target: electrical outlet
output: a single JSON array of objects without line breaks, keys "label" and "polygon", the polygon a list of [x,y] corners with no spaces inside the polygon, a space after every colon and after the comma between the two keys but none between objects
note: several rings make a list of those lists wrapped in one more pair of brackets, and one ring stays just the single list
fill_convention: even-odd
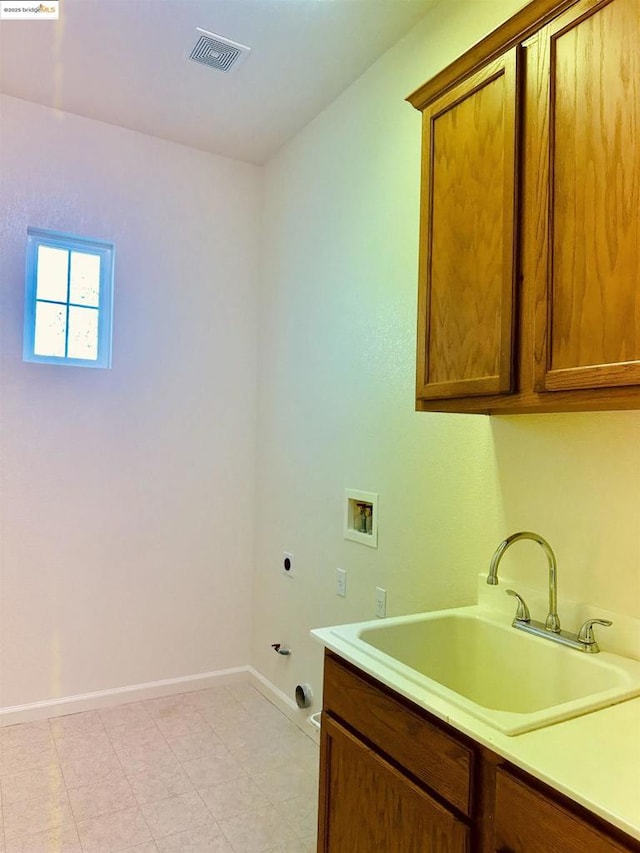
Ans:
[{"label": "electrical outlet", "polygon": [[346,587],[347,575],[346,570],[340,568],[336,568],[336,594],[341,597],[346,597]]},{"label": "electrical outlet", "polygon": [[294,554],[287,552],[283,552],[282,569],[283,574],[289,577],[292,577],[294,573],[293,570],[293,566]]},{"label": "electrical outlet", "polygon": [[380,587],[376,587],[376,617],[381,618],[386,618],[386,590]]}]

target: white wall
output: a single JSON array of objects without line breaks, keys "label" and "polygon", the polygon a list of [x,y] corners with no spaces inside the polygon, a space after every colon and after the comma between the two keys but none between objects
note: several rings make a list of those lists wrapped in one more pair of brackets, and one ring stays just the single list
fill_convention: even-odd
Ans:
[{"label": "white wall", "polygon": [[[420,117],[403,98],[523,4],[517,0],[443,0],[441,5],[287,146],[264,171],[117,128],[2,98],[0,169],[0,707],[251,663],[291,698],[296,683],[309,680],[320,694],[322,651],[308,636],[310,627],[373,617],[377,584],[387,588],[390,615],[472,602],[477,578],[501,538],[521,527],[537,530],[551,540],[560,561],[560,594],[640,617],[640,414],[632,412],[490,418],[413,412]],[[114,364],[112,371],[55,368],[21,363],[24,240],[28,224],[114,239],[117,246]],[[371,549],[342,538],[343,493],[346,486],[380,493],[379,548]],[[544,564],[529,542],[505,556],[504,571],[523,583],[544,588]],[[347,599],[335,596],[335,567],[348,570]],[[294,578],[285,578],[280,569],[283,550],[294,552]],[[274,641],[290,644],[294,655],[280,658],[269,647]],[[255,562],[251,612],[251,559]]]},{"label": "white wall", "polygon": [[[402,99],[523,4],[512,0],[444,2],[287,146],[266,169],[260,374],[253,664],[291,698],[296,683],[309,680],[320,693],[322,650],[307,635],[311,627],[374,617],[376,585],[387,588],[390,615],[475,601],[477,573],[487,569],[491,554],[503,537],[524,526],[549,537],[560,563],[560,593],[639,616],[640,415],[631,413],[492,418],[414,412],[414,387],[420,116]],[[343,492],[346,486],[380,493],[380,531],[377,551],[342,539]],[[524,542],[504,560],[510,575],[542,589],[546,586],[545,561]],[[295,553],[295,577],[285,578],[279,568],[283,549]],[[335,597],[335,568],[347,569],[347,599]],[[294,650],[288,659],[272,654],[270,643],[284,641]]]},{"label": "white wall", "polygon": [[[521,529],[532,529],[543,533],[553,545],[559,563],[559,602],[565,598],[591,603],[614,612],[640,618],[640,412],[612,412],[544,415],[491,418],[491,427],[500,527],[506,533]],[[536,546],[523,543],[504,556],[503,571],[529,585],[544,587],[545,563]]]},{"label": "white wall", "polygon": [[[1,514],[0,707],[247,664],[249,656],[253,490],[255,452],[256,316],[255,294],[261,190],[261,170],[122,129],[5,97],[1,100],[0,221],[0,414]],[[22,363],[21,353],[25,241],[27,225],[70,231],[116,241],[114,367],[107,371]]]}]

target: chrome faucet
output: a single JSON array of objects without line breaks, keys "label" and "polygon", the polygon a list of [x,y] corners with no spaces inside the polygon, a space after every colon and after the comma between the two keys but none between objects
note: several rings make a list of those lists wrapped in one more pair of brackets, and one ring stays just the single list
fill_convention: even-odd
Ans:
[{"label": "chrome faucet", "polygon": [[549,543],[541,536],[533,532],[523,531],[507,537],[497,548],[491,560],[487,583],[491,585],[498,585],[497,573],[500,560],[508,548],[517,541],[524,539],[529,539],[538,543],[542,548],[547,556],[549,569],[549,610],[545,625],[546,629],[555,633],[560,633],[560,621],[557,611],[557,565],[555,555]]},{"label": "chrome faucet", "polygon": [[544,637],[558,643],[584,652],[595,653],[600,652],[593,633],[593,624],[610,626],[612,621],[597,619],[587,620],[576,634],[561,630],[559,617],[557,611],[557,565],[555,555],[549,543],[540,535],[526,531],[513,534],[499,544],[491,560],[487,581],[491,585],[498,585],[498,567],[504,553],[513,543],[522,539],[531,539],[539,544],[547,555],[549,570],[549,611],[545,624],[532,620],[527,606],[523,598],[516,592],[510,589],[506,592],[517,599],[517,613],[511,625],[516,628],[535,635]]}]

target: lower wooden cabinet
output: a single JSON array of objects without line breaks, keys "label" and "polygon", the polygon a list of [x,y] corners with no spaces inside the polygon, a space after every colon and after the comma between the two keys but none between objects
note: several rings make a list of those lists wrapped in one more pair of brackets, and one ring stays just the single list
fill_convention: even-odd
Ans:
[{"label": "lower wooden cabinet", "polygon": [[327,650],[325,657],[324,699],[321,738],[318,853],[640,853],[640,842],[631,838],[513,766]]},{"label": "lower wooden cabinet", "polygon": [[319,850],[335,853],[393,853],[404,851],[431,853],[470,853],[470,829],[409,778],[362,741],[330,718],[326,718],[323,724],[323,740],[324,794],[321,804],[323,818]]},{"label": "lower wooden cabinet", "polygon": [[563,806],[559,801],[532,787],[523,780],[502,769],[498,769],[496,776],[495,851],[499,853],[628,853],[639,848],[629,846],[596,827]]}]

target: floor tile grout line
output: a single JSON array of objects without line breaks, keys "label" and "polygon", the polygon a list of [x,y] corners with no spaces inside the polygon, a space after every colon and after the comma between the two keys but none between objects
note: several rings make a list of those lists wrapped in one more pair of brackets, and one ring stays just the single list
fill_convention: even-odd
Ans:
[{"label": "floor tile grout line", "polygon": [[[129,785],[131,787],[127,774],[120,757],[116,749],[110,734],[101,718],[102,725],[118,763],[122,771],[123,776]],[[70,800],[70,805],[78,839],[81,849],[86,853],[85,846],[82,841],[79,824],[86,822],[78,819]],[[138,802],[136,797],[136,807],[140,814],[152,840],[153,836]],[[107,812],[103,812],[94,817],[100,818],[115,814],[119,811],[124,811],[124,809],[117,809]],[[67,790],[67,794],[69,797],[69,789],[67,780],[62,769],[63,776]],[[78,789],[84,787],[90,787],[90,784],[86,785],[77,786]],[[136,796],[131,788],[131,793]],[[90,820],[94,818],[89,818],[85,820]],[[81,756],[84,757],[92,757],[90,756]]]},{"label": "floor tile grout line", "polygon": [[[157,849],[157,840],[147,819],[142,805],[148,805],[151,803],[141,804],[135,792],[132,787],[132,792],[137,804],[137,807],[140,813],[151,838]],[[182,762],[172,748],[170,741],[162,731],[158,725],[156,720],[149,715],[154,727],[162,736],[175,758],[182,771],[186,774]],[[123,773],[131,788],[130,776],[121,759],[110,735],[108,735],[113,748],[116,754],[118,761],[122,767]],[[207,804],[202,797],[195,784],[193,790],[197,794],[200,801],[205,808],[213,822],[214,818]],[[172,797],[158,799],[150,802],[160,802],[164,799],[174,799]]]},{"label": "floor tile grout line", "polygon": [[[80,822],[77,817],[75,811],[71,802],[70,789],[67,778],[64,772],[63,763],[60,757],[57,740],[52,729],[51,733],[53,738],[59,765],[68,800],[76,834],[81,850],[86,853],[85,847],[82,841],[79,825]],[[57,718],[49,718],[50,729],[51,727],[51,722]],[[113,746],[107,732],[107,736],[113,749]],[[93,757],[91,756],[81,756],[84,757]],[[84,786],[78,786],[79,788]],[[104,730],[106,733],[106,728]]]},{"label": "floor tile grout line", "polygon": [[62,767],[57,741],[51,723],[53,718],[49,718],[48,721],[49,724],[48,728],[52,739],[57,760],[57,765],[61,775],[63,782],[64,789],[69,807],[69,811],[72,817],[79,844],[80,842],[77,825],[77,824],[69,796],[69,791]]},{"label": "floor tile grout line", "polygon": [[[111,734],[107,732],[108,737],[124,776],[128,784],[135,799],[137,808],[148,831],[150,838],[155,842],[153,834],[136,795],[131,785],[130,778],[113,741]],[[156,729],[158,728],[155,722],[149,714],[150,719],[152,719],[153,724]],[[81,839],[79,839],[84,852],[84,846]]]},{"label": "floor tile grout line", "polygon": [[[204,728],[191,731],[188,726],[184,733],[169,737],[160,727],[157,720],[147,711],[150,726],[138,729],[140,733],[152,729],[159,734],[163,742],[168,746],[177,766],[189,780],[192,787],[191,793],[195,793],[199,802],[204,807],[208,825],[209,821],[219,829],[231,848],[235,850],[232,839],[224,830],[221,819],[217,818],[203,795],[203,791],[210,787],[226,784],[224,779],[212,785],[201,785],[195,782],[186,769],[185,763],[191,760],[204,759],[215,753],[204,751],[190,758],[180,758],[174,744],[179,740],[204,733],[211,733],[220,743],[238,767],[243,779],[247,779],[255,786],[255,777],[262,774],[277,773],[280,768],[284,771],[285,766],[270,767],[268,763],[256,772],[252,772],[252,764],[247,758],[255,748],[251,743],[259,732],[269,733],[269,714],[261,721],[261,713],[252,713],[265,705],[254,700],[243,702],[236,697],[232,697],[258,725],[248,740],[244,742],[245,752],[245,761],[242,760],[242,750],[238,746],[238,742],[234,743],[235,737],[242,728],[242,724],[238,727],[232,725],[224,726],[224,732],[210,720],[216,703],[209,705],[186,701],[189,694],[182,694],[181,700],[188,711],[187,717],[193,712]],[[56,768],[62,780],[63,789],[80,845],[84,849],[78,830],[79,821],[71,803],[70,791],[74,790],[69,784],[69,777],[64,771],[58,741],[65,738],[86,736],[90,739],[93,732],[65,733],[64,729],[56,735],[52,723],[57,718],[50,718],[47,722],[47,731],[53,742]],[[140,814],[152,842],[157,848],[157,842],[143,809],[143,805],[131,787],[132,770],[126,767],[116,745],[118,738],[114,736],[114,732],[120,730],[118,726],[105,726],[104,718],[100,717],[101,731],[107,735],[106,739],[115,755],[117,764],[129,786],[136,804],[136,809]],[[304,834],[286,814],[286,803],[297,796],[292,792],[274,799],[273,795],[261,789],[263,796],[271,805],[262,807],[266,809],[274,807],[279,816],[286,823],[292,835],[299,841],[305,842],[310,837],[309,833]],[[307,765],[301,761],[299,767],[303,774],[312,782],[314,778],[313,773],[307,769]],[[176,794],[150,801],[151,802],[175,799]],[[296,725],[280,712],[283,720],[289,722],[294,732]],[[290,730],[283,728],[281,734],[282,742],[286,740],[285,736]],[[114,809],[113,811],[103,812],[98,816],[103,816],[115,813],[121,809]],[[294,744],[284,748],[294,752]],[[255,813],[259,809],[250,809],[246,814]],[[275,712],[280,710],[270,703]],[[135,746],[135,736],[130,746]],[[230,733],[233,729],[235,733],[233,737]],[[211,713],[205,716],[207,709]],[[78,757],[90,757],[82,754]],[[5,829],[3,820],[3,835]],[[88,787],[93,783],[87,782]]]}]

